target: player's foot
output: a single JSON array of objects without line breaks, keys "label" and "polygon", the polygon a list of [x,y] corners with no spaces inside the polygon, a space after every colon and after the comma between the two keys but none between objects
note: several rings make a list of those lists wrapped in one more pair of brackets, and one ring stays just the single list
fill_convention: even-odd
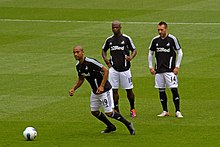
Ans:
[{"label": "player's foot", "polygon": [[108,133],[112,132],[116,130],[116,127],[114,126],[109,126],[104,130],[100,132],[103,133]]},{"label": "player's foot", "polygon": [[164,111],[160,114],[156,116],[161,117],[169,116],[169,113],[166,111]]},{"label": "player's foot", "polygon": [[129,123],[131,124],[127,126],[128,129],[131,135],[135,135],[135,129],[133,125],[133,123]]},{"label": "player's foot", "polygon": [[177,111],[176,113],[176,117],[179,118],[183,118],[183,116],[180,111]]},{"label": "player's foot", "polygon": [[134,109],[132,109],[130,113],[131,113],[131,117],[134,118],[136,117],[136,110]]}]

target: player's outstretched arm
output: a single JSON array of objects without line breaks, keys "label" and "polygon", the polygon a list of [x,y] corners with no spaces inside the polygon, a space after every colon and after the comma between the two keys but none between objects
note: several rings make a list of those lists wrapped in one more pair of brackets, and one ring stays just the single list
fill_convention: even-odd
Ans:
[{"label": "player's outstretched arm", "polygon": [[78,80],[74,85],[69,91],[69,95],[72,96],[74,95],[75,90],[79,88],[83,83],[84,81],[84,77],[83,76],[79,76]]}]

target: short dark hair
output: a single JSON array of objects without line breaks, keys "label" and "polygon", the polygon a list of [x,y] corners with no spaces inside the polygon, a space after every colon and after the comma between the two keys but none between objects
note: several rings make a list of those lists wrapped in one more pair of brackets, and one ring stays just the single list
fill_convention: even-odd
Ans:
[{"label": "short dark hair", "polygon": [[168,26],[166,22],[162,21],[157,24],[161,26],[162,25],[164,25],[167,29],[167,25]]}]

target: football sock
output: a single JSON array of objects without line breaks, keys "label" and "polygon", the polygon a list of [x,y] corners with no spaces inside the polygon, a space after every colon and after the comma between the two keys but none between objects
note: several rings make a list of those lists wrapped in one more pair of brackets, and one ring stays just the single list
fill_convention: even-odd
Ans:
[{"label": "football sock", "polygon": [[129,98],[130,106],[130,110],[134,109],[134,98],[130,99]]},{"label": "football sock", "polygon": [[127,126],[131,124],[131,123],[126,120],[121,114],[117,112],[113,112],[112,117],[113,118],[121,122]]},{"label": "football sock", "polygon": [[118,112],[119,112],[118,102],[117,104],[115,101],[114,106],[114,110]]},{"label": "football sock", "polygon": [[108,126],[114,126],[107,118],[101,111],[98,116],[96,116],[99,120],[103,122]]},{"label": "football sock", "polygon": [[132,89],[125,90],[127,91],[127,97],[129,101],[130,105],[130,110],[134,109],[134,105],[135,97],[133,92]]},{"label": "football sock", "polygon": [[167,111],[168,113],[167,104],[167,96],[164,88],[160,88],[159,91],[159,95],[162,106],[163,107],[163,111]]},{"label": "football sock", "polygon": [[171,89],[173,96],[173,100],[176,110],[176,111],[180,111],[180,100],[177,88],[173,88]]}]

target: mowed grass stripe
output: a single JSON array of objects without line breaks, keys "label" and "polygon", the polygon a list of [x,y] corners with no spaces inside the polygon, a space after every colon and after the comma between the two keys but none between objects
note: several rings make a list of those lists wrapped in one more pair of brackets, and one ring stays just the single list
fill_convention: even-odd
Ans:
[{"label": "mowed grass stripe", "polygon": [[[91,21],[83,20],[85,21],[75,20],[35,20],[19,19],[0,19],[0,21],[7,22],[7,21],[10,22],[39,22],[60,23],[97,23],[101,24],[99,23],[109,24],[112,22],[108,21]],[[220,23],[218,22],[199,22],[201,23],[197,22],[168,22],[168,24],[181,25],[220,25]],[[132,21],[134,22],[130,21],[131,22],[127,21],[121,21],[122,23],[127,24],[156,24],[159,22],[150,22]]]}]

